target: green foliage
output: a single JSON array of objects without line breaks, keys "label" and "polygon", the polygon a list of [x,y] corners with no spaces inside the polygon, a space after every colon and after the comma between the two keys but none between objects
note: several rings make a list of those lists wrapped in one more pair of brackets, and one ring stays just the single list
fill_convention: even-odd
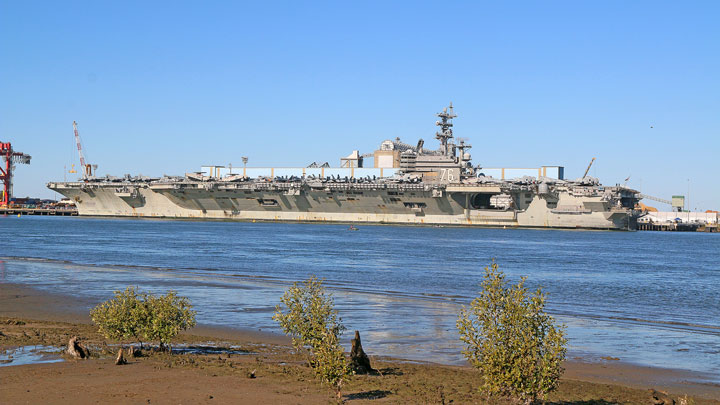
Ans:
[{"label": "green foliage", "polygon": [[565,358],[567,341],[564,335],[564,326],[555,324],[555,320],[544,312],[546,297],[539,288],[534,294],[530,294],[524,284],[526,279],[522,278],[518,284],[509,287],[504,274],[493,260],[490,266],[485,268],[485,274],[480,295],[472,301],[469,308],[463,308],[457,322],[461,340],[465,343],[464,355],[472,365],[481,371],[482,381],[479,390],[490,397],[507,397],[529,404],[546,398],[547,394],[557,388],[558,381],[563,371],[561,364]]},{"label": "green foliage", "polygon": [[195,326],[195,316],[196,312],[192,310],[192,306],[187,297],[179,297],[175,291],[169,291],[166,295],[160,296],[148,296],[147,303],[150,315],[144,334],[150,341],[159,341],[161,347],[166,346],[170,341],[174,337],[181,331]]},{"label": "green foliage", "polygon": [[109,339],[118,340],[127,340],[133,338],[142,345],[142,340],[153,341],[159,341],[161,347],[165,347],[179,332],[195,326],[195,314],[188,299],[184,297],[179,297],[173,290],[162,296],[157,296],[145,293],[138,293],[136,287],[128,287],[123,291],[115,291],[114,298],[100,304],[91,310],[91,318],[98,327],[100,333]]},{"label": "green foliage", "polygon": [[148,323],[149,313],[146,303],[147,299],[147,295],[138,293],[135,287],[128,287],[123,291],[115,291],[113,299],[103,302],[91,310],[90,314],[92,321],[99,327],[99,332],[109,339],[116,340],[127,340],[133,338],[142,344],[142,339],[145,327]]},{"label": "green foliage", "polygon": [[285,333],[291,336],[295,348],[301,351],[306,351],[310,356],[310,363],[319,378],[336,389],[339,397],[342,383],[350,373],[350,368],[339,342],[339,336],[345,329],[334,307],[334,302],[331,295],[326,292],[321,280],[313,276],[301,284],[295,282],[281,298],[281,305],[277,306],[273,319],[278,322]]}]

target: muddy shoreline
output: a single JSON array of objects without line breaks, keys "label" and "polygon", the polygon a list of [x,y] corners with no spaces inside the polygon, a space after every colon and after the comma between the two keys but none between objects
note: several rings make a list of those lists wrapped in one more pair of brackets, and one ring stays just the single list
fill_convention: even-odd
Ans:
[{"label": "muddy shoreline", "polygon": [[[708,382],[702,374],[689,371],[639,366],[610,359],[596,362],[580,358],[568,359],[565,365],[566,371],[562,380],[584,382],[594,386],[601,385],[611,387],[610,391],[622,391],[625,387],[645,391],[652,388],[680,395],[692,395],[699,399],[713,399],[720,398],[720,386]],[[87,309],[97,303],[64,295],[48,293],[23,285],[0,283],[0,317],[21,319],[73,325],[86,333],[93,333]],[[289,340],[284,336],[261,331],[200,325],[184,334],[180,339],[192,341],[201,336],[205,339],[239,342],[246,345],[262,345],[262,347],[279,347],[281,351],[289,352]],[[69,367],[67,363],[53,363],[11,367],[4,367],[0,375],[7,373],[8,368],[26,368],[50,371],[58,368],[63,369]],[[420,367],[427,371],[435,368],[459,370],[464,373],[473,372],[471,368],[426,363],[417,365],[414,361],[412,367]],[[375,357],[376,361],[387,362],[404,362],[400,359]],[[317,384],[307,382],[315,390]],[[324,396],[324,391],[320,388],[319,394]],[[370,354],[373,348],[367,348]]]}]

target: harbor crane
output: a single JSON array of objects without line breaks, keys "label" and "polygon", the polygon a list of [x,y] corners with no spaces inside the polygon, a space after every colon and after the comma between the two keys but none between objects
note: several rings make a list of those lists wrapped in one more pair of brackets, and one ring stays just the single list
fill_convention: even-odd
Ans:
[{"label": "harbor crane", "polygon": [[82,148],[81,142],[78,130],[76,121],[73,121],[73,126],[75,139],[79,155],[81,168],[82,172],[82,179],[86,180],[87,179],[93,176],[94,171],[99,167],[95,164],[86,163]]},{"label": "harbor crane", "polygon": [[12,173],[16,164],[30,164],[31,156],[20,152],[13,151],[11,143],[0,142],[0,155],[5,164],[0,167],[0,181],[2,181],[4,187],[2,195],[2,199],[0,199],[0,206],[8,207],[12,194]]}]

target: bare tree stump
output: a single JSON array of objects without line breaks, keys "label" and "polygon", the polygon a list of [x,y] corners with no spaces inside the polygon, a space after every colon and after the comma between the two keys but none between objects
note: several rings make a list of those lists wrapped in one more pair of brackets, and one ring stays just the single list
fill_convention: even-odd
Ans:
[{"label": "bare tree stump", "polygon": [[660,391],[655,390],[651,388],[649,391],[651,395],[652,399],[652,403],[655,405],[674,405],[675,403],[674,399],[670,397],[667,393]]},{"label": "bare tree stump", "polygon": [[122,365],[127,364],[127,362],[124,357],[123,354],[123,350],[121,347],[118,352],[115,364],[118,365]]},{"label": "bare tree stump", "polygon": [[378,372],[371,367],[369,358],[365,353],[362,347],[359,331],[356,330],[354,339],[351,340],[352,346],[350,354],[351,358],[351,366],[353,370],[356,374],[375,374]]},{"label": "bare tree stump", "polygon": [[127,350],[127,355],[129,358],[133,358],[142,357],[142,353],[140,349],[133,346],[130,346]]},{"label": "bare tree stump", "polygon": [[89,351],[85,348],[82,345],[79,341],[79,339],[77,336],[73,336],[68,343],[67,353],[71,356],[75,358],[84,359],[89,357]]}]

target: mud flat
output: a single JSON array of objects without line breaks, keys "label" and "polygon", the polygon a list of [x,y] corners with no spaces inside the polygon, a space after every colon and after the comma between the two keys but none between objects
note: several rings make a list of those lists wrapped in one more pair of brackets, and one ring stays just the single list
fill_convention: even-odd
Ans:
[{"label": "mud flat", "polygon": [[[0,396],[7,403],[73,402],[78,403],[117,402],[122,403],[239,402],[313,404],[330,402],[334,396],[327,388],[318,384],[303,359],[293,354],[285,337],[267,333],[232,328],[198,327],[177,339],[176,348],[183,348],[173,355],[153,353],[130,361],[127,366],[115,366],[112,354],[117,348],[97,334],[90,322],[85,308],[92,303],[57,294],[51,294],[20,285],[0,284],[0,350],[36,346],[61,349],[72,335],[80,335],[93,350],[93,358],[83,362],[64,358],[58,353],[44,354],[65,361],[0,367]],[[602,403],[650,403],[650,389],[665,391],[675,398],[692,397],[697,403],[720,404],[720,386],[707,381],[702,374],[686,371],[636,366],[611,359],[595,362],[575,358],[568,361],[560,389],[549,399],[561,403],[591,401]],[[477,373],[473,368],[372,357],[372,348],[368,347],[372,360],[383,373],[382,377],[353,376],[344,389],[344,399],[351,403],[381,402],[394,403],[481,403],[485,400],[476,393]],[[257,378],[247,378],[254,369]]]}]

